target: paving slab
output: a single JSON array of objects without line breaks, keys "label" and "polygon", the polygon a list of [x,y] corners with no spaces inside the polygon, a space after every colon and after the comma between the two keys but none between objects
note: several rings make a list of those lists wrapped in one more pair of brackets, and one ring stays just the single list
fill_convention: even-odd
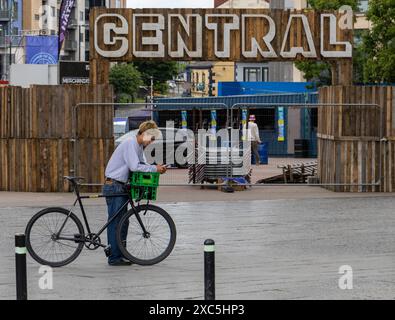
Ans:
[{"label": "paving slab", "polygon": [[[108,266],[102,250],[92,252],[84,250],[75,262],[65,267],[54,269],[53,290],[43,290],[38,287],[40,265],[28,257],[28,293],[30,299],[203,299],[203,241],[209,237],[216,241],[216,297],[220,299],[395,299],[395,217],[394,212],[395,198],[390,196],[338,197],[334,197],[264,200],[233,200],[221,201],[163,202],[157,203],[170,213],[175,221],[178,233],[177,243],[171,255],[158,265],[148,267],[136,266],[115,268]],[[11,199],[17,196],[0,193],[0,299],[15,299],[14,234],[23,231],[29,218],[42,207],[48,205],[59,205],[70,197],[56,194],[45,195],[45,205],[38,205],[40,198],[30,202],[20,193],[17,207]],[[88,217],[96,229],[106,221],[106,208],[102,199],[88,204]],[[353,290],[341,290],[338,285],[340,276],[339,268],[344,265],[351,265],[353,273]]]}]

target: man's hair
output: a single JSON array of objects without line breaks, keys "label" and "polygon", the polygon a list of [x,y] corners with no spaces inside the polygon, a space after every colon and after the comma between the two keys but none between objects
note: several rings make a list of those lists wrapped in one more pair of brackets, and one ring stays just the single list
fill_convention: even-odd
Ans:
[{"label": "man's hair", "polygon": [[138,134],[140,135],[147,131],[147,130],[154,129],[158,129],[158,127],[156,123],[154,121],[150,120],[148,121],[146,121],[140,124]]}]

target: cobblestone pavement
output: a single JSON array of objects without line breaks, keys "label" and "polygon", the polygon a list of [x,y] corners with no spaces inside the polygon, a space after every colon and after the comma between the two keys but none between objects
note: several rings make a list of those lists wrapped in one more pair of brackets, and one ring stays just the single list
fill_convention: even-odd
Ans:
[{"label": "cobblestone pavement", "polygon": [[[50,290],[39,290],[39,265],[28,257],[28,294],[31,299],[203,299],[203,241],[212,237],[216,242],[216,295],[218,299],[395,299],[395,198],[389,197],[336,198],[240,201],[223,201],[170,203],[160,203],[173,217],[177,225],[178,237],[174,251],[164,262],[154,266],[108,267],[102,249],[92,252],[84,250],[79,258],[72,264],[62,268],[54,269],[54,288]],[[15,299],[15,279],[13,237],[15,233],[23,231],[29,218],[41,208],[34,206],[6,206],[1,201],[6,194],[2,193],[0,199],[0,299]],[[88,216],[93,225],[98,226],[105,222],[106,208],[102,199],[88,205]],[[351,265],[353,272],[353,290],[339,290],[339,268],[343,265]]]}]

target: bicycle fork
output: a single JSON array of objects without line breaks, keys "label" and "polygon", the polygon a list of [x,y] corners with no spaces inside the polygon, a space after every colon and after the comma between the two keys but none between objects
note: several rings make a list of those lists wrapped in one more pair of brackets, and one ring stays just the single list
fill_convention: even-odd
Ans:
[{"label": "bicycle fork", "polygon": [[[132,207],[134,211],[134,214],[139,223],[141,228],[142,228],[143,232],[143,237],[145,238],[149,238],[150,236],[150,234],[146,229],[139,214],[138,213],[135,209],[136,208]],[[144,214],[145,215],[147,211],[147,209]]]}]

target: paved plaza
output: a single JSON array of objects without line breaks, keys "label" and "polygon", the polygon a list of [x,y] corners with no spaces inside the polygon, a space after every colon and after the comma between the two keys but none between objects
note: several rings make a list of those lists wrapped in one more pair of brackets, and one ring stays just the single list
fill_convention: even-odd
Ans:
[{"label": "paved plaza", "polygon": [[[154,266],[108,267],[102,249],[91,252],[84,250],[75,263],[53,270],[53,290],[43,290],[39,288],[39,265],[28,257],[28,296],[32,299],[203,299],[203,241],[209,237],[216,241],[216,299],[395,299],[395,199],[393,194],[347,194],[333,193],[317,187],[281,187],[256,188],[250,191],[227,194],[214,190],[202,190],[185,187],[183,192],[178,188],[162,188],[160,193],[165,194],[158,204],[167,210],[175,221],[178,233],[176,245],[171,255],[163,262]],[[23,232],[29,218],[44,206],[70,204],[72,194],[42,194],[0,193],[0,299],[15,299],[14,233]],[[103,199],[89,201],[87,205],[89,219],[96,228],[103,224],[106,218],[106,208]],[[338,284],[340,276],[339,268],[344,265],[352,266],[353,275],[353,290],[341,290]]]}]

